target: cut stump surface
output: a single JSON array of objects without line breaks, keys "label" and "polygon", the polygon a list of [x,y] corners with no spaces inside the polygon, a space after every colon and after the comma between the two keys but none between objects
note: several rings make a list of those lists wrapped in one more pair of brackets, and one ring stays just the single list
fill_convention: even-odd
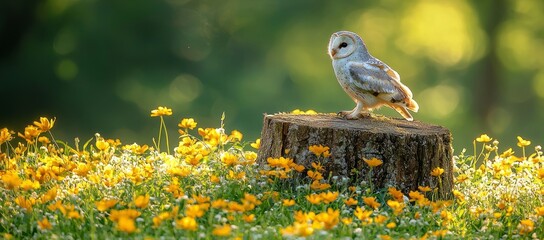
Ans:
[{"label": "cut stump surface", "polygon": [[[352,180],[362,180],[369,179],[369,168],[362,159],[378,158],[384,163],[373,169],[371,178],[374,186],[378,188],[393,186],[401,190],[406,194],[410,191],[418,190],[418,186],[428,186],[432,188],[438,188],[438,197],[443,198],[450,198],[453,184],[452,139],[450,131],[443,127],[424,123],[417,121],[410,122],[402,119],[393,119],[382,117],[369,117],[356,120],[347,120],[332,114],[304,115],[282,114],[265,115],[261,137],[261,146],[259,150],[258,160],[259,164],[266,164],[268,158],[287,157],[293,159],[295,163],[304,165],[307,169],[311,169],[311,162],[320,161],[325,168],[324,177],[333,176],[346,177]],[[321,145],[330,147],[331,156],[327,158],[317,157],[307,149],[312,145]],[[444,173],[438,177],[431,175],[431,171],[437,167],[444,169]]]}]

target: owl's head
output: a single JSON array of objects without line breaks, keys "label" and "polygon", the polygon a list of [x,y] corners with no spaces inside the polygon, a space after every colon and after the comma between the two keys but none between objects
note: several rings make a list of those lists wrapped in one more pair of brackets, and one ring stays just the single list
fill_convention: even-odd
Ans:
[{"label": "owl's head", "polygon": [[347,57],[351,55],[355,52],[358,52],[364,55],[368,53],[363,41],[358,35],[352,32],[346,31],[338,31],[340,32],[333,33],[330,40],[328,48],[328,52],[329,56],[333,59],[339,59]]}]

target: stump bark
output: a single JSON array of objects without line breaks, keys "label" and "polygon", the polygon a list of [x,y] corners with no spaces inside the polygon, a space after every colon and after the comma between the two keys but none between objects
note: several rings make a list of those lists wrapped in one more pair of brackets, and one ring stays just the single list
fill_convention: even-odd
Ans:
[{"label": "stump bark", "polygon": [[[419,186],[438,187],[439,198],[450,198],[453,185],[453,155],[451,133],[446,128],[417,121],[410,122],[403,119],[393,119],[382,117],[369,117],[356,120],[346,120],[332,114],[305,115],[278,114],[274,115],[265,115],[261,137],[261,145],[257,161],[261,164],[266,164],[269,157],[287,157],[293,159],[295,163],[304,165],[307,169],[312,167],[310,163],[319,159],[309,151],[308,146],[321,144],[330,148],[331,157],[320,160],[325,168],[325,179],[328,175],[347,177],[352,180],[360,180],[369,179],[369,168],[363,159],[377,158],[383,161],[383,165],[373,168],[371,178],[374,186],[380,188],[395,186],[406,194],[410,191],[417,190]],[[431,171],[437,167],[444,169],[444,173],[439,177],[431,176]]]}]

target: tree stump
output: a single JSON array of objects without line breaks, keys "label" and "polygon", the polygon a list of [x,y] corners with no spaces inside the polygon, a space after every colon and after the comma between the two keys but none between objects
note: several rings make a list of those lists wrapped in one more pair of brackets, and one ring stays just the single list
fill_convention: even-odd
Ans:
[{"label": "tree stump", "polygon": [[[438,192],[438,197],[443,199],[450,198],[453,185],[453,178],[452,139],[450,131],[443,127],[424,123],[417,121],[410,122],[403,119],[393,119],[382,117],[369,117],[356,120],[347,120],[332,114],[304,115],[282,114],[265,115],[261,137],[261,145],[257,160],[261,165],[266,164],[269,157],[287,157],[293,159],[295,163],[303,165],[307,168],[311,168],[311,162],[317,161],[317,157],[309,151],[309,146],[314,145],[329,146],[331,155],[322,163],[325,168],[324,178],[330,175],[347,177],[354,181],[358,176],[359,180],[368,179],[369,167],[362,159],[378,158],[384,163],[373,169],[371,178],[374,186],[380,188],[395,186],[406,194],[410,191],[417,190],[419,186],[439,187]],[[444,173],[439,177],[431,176],[431,171],[437,167],[444,169]]]}]

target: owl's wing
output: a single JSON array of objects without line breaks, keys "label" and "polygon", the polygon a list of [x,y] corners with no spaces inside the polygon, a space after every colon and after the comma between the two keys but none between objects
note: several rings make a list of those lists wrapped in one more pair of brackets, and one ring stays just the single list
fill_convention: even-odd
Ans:
[{"label": "owl's wing", "polygon": [[351,62],[348,67],[353,83],[354,90],[362,92],[367,92],[386,101],[393,103],[398,102],[405,102],[411,100],[412,96],[412,92],[400,82],[400,77],[398,73],[382,62],[378,60],[371,60],[361,63]]}]

